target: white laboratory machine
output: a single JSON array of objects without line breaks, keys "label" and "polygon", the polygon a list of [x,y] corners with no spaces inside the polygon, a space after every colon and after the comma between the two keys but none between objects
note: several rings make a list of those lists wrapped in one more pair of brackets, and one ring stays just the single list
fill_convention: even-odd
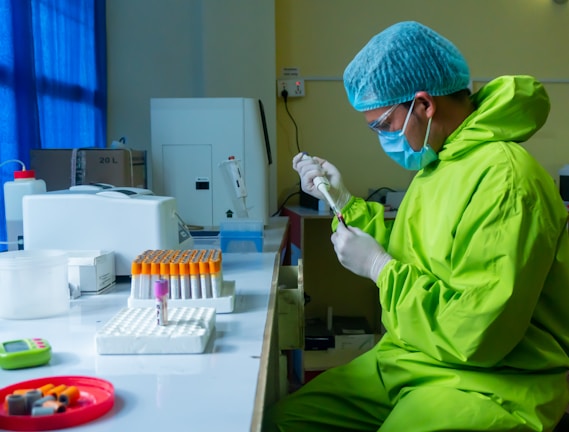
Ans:
[{"label": "white laboratory machine", "polygon": [[193,240],[190,234],[180,225],[175,198],[153,195],[144,189],[138,191],[133,188],[114,188],[98,190],[66,190],[49,192],[44,194],[28,195],[23,198],[23,219],[24,249],[103,250],[113,251],[115,255],[115,270],[117,276],[130,276],[132,260],[147,249],[187,249],[193,247]]},{"label": "white laboratory machine", "polygon": [[177,200],[180,215],[186,224],[201,226],[219,226],[220,221],[226,219],[228,211],[236,217],[234,191],[227,187],[220,164],[232,157],[240,162],[247,191],[246,201],[248,217],[268,223],[269,213],[269,169],[271,154],[261,100],[250,98],[151,98],[152,190],[159,195],[172,196]]}]

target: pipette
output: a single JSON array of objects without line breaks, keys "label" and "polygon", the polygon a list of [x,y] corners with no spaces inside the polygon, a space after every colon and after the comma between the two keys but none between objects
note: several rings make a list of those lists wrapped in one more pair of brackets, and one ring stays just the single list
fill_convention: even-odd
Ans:
[{"label": "pipette", "polygon": [[[330,185],[328,178],[324,176],[318,176],[313,179],[313,182],[316,187],[323,195],[329,204],[333,212],[340,222],[341,221],[346,228],[347,225],[333,198],[329,193]],[[314,159],[305,152],[301,160],[305,158],[309,158]]]},{"label": "pipette", "polygon": [[247,192],[239,160],[238,160],[233,156],[229,156],[227,160],[222,161],[219,165],[220,169],[221,169],[234,205],[236,216],[239,218],[249,218],[246,202]]}]

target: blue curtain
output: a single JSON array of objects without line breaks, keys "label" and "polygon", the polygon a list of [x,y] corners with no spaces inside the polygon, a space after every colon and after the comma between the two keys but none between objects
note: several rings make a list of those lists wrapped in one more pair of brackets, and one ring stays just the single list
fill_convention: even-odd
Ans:
[{"label": "blue curtain", "polygon": [[[105,0],[0,0],[0,163],[14,159],[20,160],[29,168],[30,149],[45,148],[106,147],[106,106],[107,102]],[[0,167],[0,178],[2,185],[13,178],[13,171],[21,169],[21,165],[10,162]],[[3,190],[0,191],[0,240],[6,240]],[[5,246],[0,245],[0,250],[5,250]]]}]

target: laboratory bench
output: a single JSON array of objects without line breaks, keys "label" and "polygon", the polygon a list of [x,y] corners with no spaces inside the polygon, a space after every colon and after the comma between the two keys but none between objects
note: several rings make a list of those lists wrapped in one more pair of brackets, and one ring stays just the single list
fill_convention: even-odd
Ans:
[{"label": "laboratory bench", "polygon": [[114,405],[109,412],[94,421],[64,430],[98,431],[152,430],[233,431],[260,431],[264,407],[279,398],[282,373],[279,369],[280,354],[276,334],[277,322],[275,309],[278,274],[284,254],[283,248],[288,234],[288,217],[273,218],[265,231],[264,250],[260,253],[227,253],[223,255],[223,279],[235,281],[235,304],[233,313],[216,314],[215,332],[202,354],[130,355],[97,355],[95,333],[121,309],[126,307],[130,289],[130,282],[121,282],[106,294],[83,296],[71,301],[70,309],[65,315],[33,320],[0,320],[1,337],[5,341],[26,338],[44,337],[52,346],[52,358],[48,365],[32,368],[0,371],[0,388],[32,379],[56,376],[81,376],[94,377],[109,381],[114,387]]}]

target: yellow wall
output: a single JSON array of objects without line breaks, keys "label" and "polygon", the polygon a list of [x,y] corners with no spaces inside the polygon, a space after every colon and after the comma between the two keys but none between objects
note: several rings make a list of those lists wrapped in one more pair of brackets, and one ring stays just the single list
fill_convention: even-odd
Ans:
[{"label": "yellow wall", "polygon": [[[302,98],[289,98],[288,108],[299,128],[299,142],[301,150],[326,158],[339,168],[349,189],[356,195],[366,196],[370,188],[385,187],[405,189],[413,175],[399,167],[383,154],[376,136],[366,128],[362,114],[354,111],[348,103],[340,78],[346,65],[371,37],[393,23],[404,20],[416,20],[428,25],[454,42],[469,62],[476,89],[487,79],[506,74],[530,74],[544,81],[551,97],[552,109],[546,125],[525,147],[537,158],[557,181],[557,172],[562,165],[569,164],[569,54],[569,4],[559,5],[550,0],[429,0],[276,0],[276,77],[280,76],[283,67],[298,67],[302,77],[306,77],[306,96]],[[291,167],[291,159],[297,152],[294,126],[285,109],[283,101],[280,97],[277,101],[278,185],[279,205],[291,191],[298,191],[298,177]]]}]

